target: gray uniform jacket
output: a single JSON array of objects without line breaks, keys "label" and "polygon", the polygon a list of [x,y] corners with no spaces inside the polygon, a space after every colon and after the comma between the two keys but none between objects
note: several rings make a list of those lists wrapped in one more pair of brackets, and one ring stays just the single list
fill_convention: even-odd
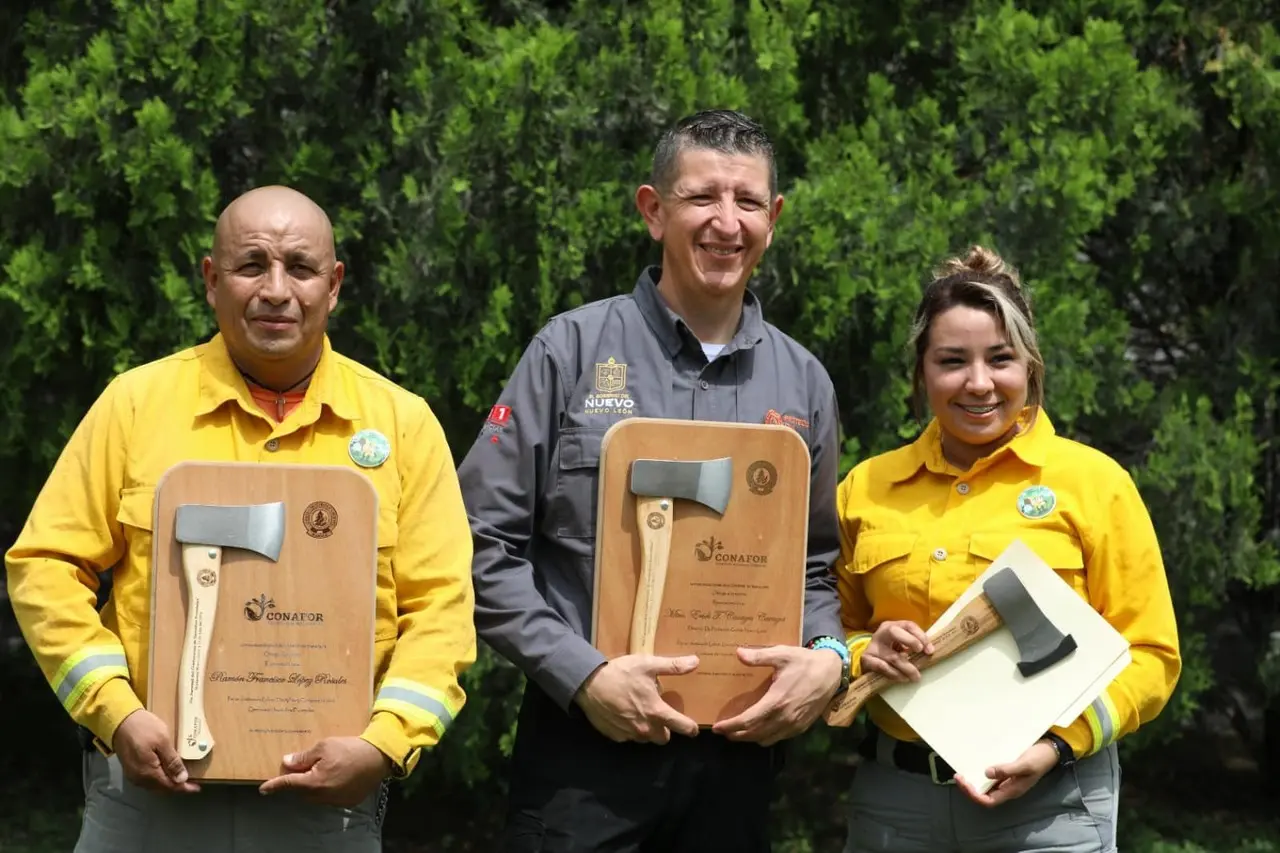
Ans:
[{"label": "gray uniform jacket", "polygon": [[479,635],[566,710],[579,686],[605,659],[589,642],[592,614],[596,489],[602,437],[614,422],[633,416],[758,423],[788,422],[805,438],[811,454],[811,492],[804,628],[805,640],[824,635],[843,637],[833,566],[839,552],[836,494],[839,450],[834,388],[825,369],[812,354],[764,320],[758,300],[748,291],[739,331],[714,361],[708,363],[699,342],[661,298],[656,288],[661,269],[646,268],[632,294],[601,300],[552,318],[528,346],[458,472],[473,531],[476,622]]}]

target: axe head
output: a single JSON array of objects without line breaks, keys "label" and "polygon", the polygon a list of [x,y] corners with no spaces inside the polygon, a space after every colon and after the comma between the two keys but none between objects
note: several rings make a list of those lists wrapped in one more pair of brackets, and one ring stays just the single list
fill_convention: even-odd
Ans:
[{"label": "axe head", "polygon": [[983,588],[986,596],[1014,637],[1021,657],[1017,667],[1024,677],[1035,675],[1071,655],[1078,646],[1071,634],[1063,634],[1041,610],[1013,569],[1007,567],[997,571],[985,581]]},{"label": "axe head", "polygon": [[730,457],[720,459],[691,461],[640,459],[633,461],[631,468],[630,489],[633,494],[642,497],[660,497],[696,501],[722,515],[730,498],[733,465]]},{"label": "axe head", "polygon": [[208,545],[252,551],[275,561],[279,558],[285,532],[285,510],[282,502],[236,506],[184,504],[177,507],[174,539],[186,545]]}]

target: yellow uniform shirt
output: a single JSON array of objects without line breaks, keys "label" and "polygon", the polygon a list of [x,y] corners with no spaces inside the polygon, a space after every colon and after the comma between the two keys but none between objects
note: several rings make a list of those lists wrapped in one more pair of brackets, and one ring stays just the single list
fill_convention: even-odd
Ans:
[{"label": "yellow uniform shirt", "polygon": [[[937,420],[912,444],[862,462],[842,482],[837,493],[843,544],[838,576],[844,626],[848,633],[856,677],[871,634],[884,621],[912,620],[926,631],[1016,537],[1026,543],[1130,642],[1132,662],[1071,727],[1054,729],[1083,759],[1154,718],[1166,704],[1180,674],[1181,664],[1175,619],[1161,555],[1150,517],[1128,472],[1103,453],[1056,435],[1049,417],[1041,410],[1028,430],[963,472],[943,459]],[[905,741],[919,738],[885,702],[874,698],[867,708],[872,721],[889,735]],[[1019,498],[1033,486],[1047,487],[1053,499],[1019,505]]]},{"label": "yellow uniform shirt", "polygon": [[[355,465],[347,443],[360,430],[378,430],[390,442],[390,455],[377,467],[358,469],[373,482],[379,497],[375,675],[378,690],[364,738],[393,760],[398,775],[410,773],[424,748],[437,743],[466,700],[457,678],[475,659],[470,532],[452,458],[440,425],[424,400],[332,350],[328,339],[303,401],[278,425],[261,413],[219,336],[206,343],[124,373],[112,381],[81,422],[59,458],[7,560],[8,591],[19,624],[47,679],[70,715],[107,746],[121,720],[146,702],[153,500],[158,479],[171,465],[187,460]],[[95,608],[99,572],[112,576],[111,596],[99,615]]]}]

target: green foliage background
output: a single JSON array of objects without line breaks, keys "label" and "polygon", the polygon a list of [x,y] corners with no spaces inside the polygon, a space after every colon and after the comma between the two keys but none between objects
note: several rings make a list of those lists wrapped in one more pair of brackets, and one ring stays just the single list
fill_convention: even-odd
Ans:
[{"label": "green foliage background", "polygon": [[[65,437],[112,374],[212,334],[197,271],[221,205],[251,186],[283,182],[307,192],[331,213],[349,274],[331,332],[336,346],[430,399],[460,459],[523,345],[550,314],[631,288],[640,265],[658,257],[631,204],[659,131],[684,114],[713,105],[741,108],[769,127],[777,143],[784,208],[777,238],[754,280],[769,318],[821,355],[836,381],[847,438],[845,465],[905,441],[920,428],[909,407],[906,335],[920,287],[934,264],[981,241],[1017,264],[1033,295],[1048,365],[1048,409],[1060,431],[1111,452],[1133,472],[1154,515],[1178,607],[1187,669],[1172,704],[1158,722],[1124,744],[1139,769],[1167,743],[1229,729],[1262,762],[1280,760],[1280,591],[1277,420],[1280,229],[1280,42],[1276,2],[1095,0],[851,3],[846,0],[429,0],[14,1],[0,8],[0,441],[0,536],[11,542]],[[498,793],[520,678],[488,653],[466,678],[472,698],[461,722],[410,783],[449,802],[458,845],[493,820],[473,804],[480,794]],[[837,834],[839,789],[791,787],[781,806],[781,833],[796,850]],[[850,740],[819,728],[794,745],[792,778],[825,773],[845,784],[829,758]],[[6,664],[31,707],[49,707],[21,646]]]}]

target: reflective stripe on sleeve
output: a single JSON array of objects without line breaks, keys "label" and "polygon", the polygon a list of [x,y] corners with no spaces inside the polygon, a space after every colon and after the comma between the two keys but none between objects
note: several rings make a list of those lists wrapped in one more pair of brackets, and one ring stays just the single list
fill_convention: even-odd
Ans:
[{"label": "reflective stripe on sleeve", "polygon": [[1085,717],[1092,732],[1094,743],[1090,754],[1098,752],[1111,744],[1115,739],[1116,735],[1118,714],[1115,707],[1108,694],[1104,692],[1101,696],[1094,700],[1085,712]]},{"label": "reflective stripe on sleeve", "polygon": [[89,688],[112,677],[129,677],[125,654],[119,646],[100,646],[84,648],[67,658],[52,679],[51,686],[61,703],[69,712]]},{"label": "reflective stripe on sleeve", "polygon": [[421,684],[403,679],[387,679],[380,687],[373,706],[374,711],[391,711],[411,721],[426,725],[436,731],[437,735],[442,737],[456,715],[456,711],[441,692]]}]

